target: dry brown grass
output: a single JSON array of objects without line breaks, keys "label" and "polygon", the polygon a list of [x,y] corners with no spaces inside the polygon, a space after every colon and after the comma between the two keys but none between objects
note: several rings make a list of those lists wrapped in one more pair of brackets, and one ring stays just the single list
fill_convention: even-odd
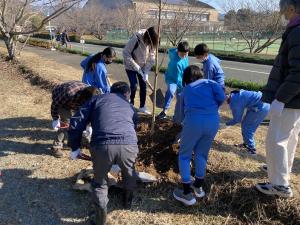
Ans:
[{"label": "dry brown grass", "polygon": [[[26,77],[38,83],[42,82],[46,89],[52,88],[42,81],[50,80],[49,84],[82,77],[81,71],[62,65],[50,60],[45,64],[34,63],[48,59],[41,59],[35,54],[24,52],[22,62],[27,66],[10,65],[1,61],[0,92],[2,106],[0,110],[2,130],[1,135],[0,154],[1,158],[0,167],[3,172],[3,186],[0,192],[3,197],[0,206],[0,224],[87,224],[86,217],[89,211],[90,202],[87,194],[77,193],[70,189],[76,173],[82,168],[88,165],[85,161],[73,162],[66,158],[56,159],[50,156],[47,148],[51,143],[52,132],[49,128],[50,120],[49,110],[50,104],[50,93],[30,84],[23,78],[22,69],[27,73]],[[256,138],[258,145],[258,156],[252,157],[234,147],[233,144],[241,142],[240,128],[236,126],[219,132],[209,158],[205,190],[208,194],[206,199],[201,201],[194,207],[186,208],[174,201],[172,197],[172,191],[179,178],[174,167],[162,172],[152,169],[150,164],[148,170],[163,177],[158,183],[139,188],[134,201],[134,206],[130,212],[120,209],[119,196],[111,196],[109,207],[109,218],[110,224],[126,224],[130,225],[145,224],[175,224],[181,225],[192,224],[300,224],[300,202],[299,198],[300,170],[299,150],[296,158],[292,178],[292,184],[296,197],[290,200],[270,198],[260,194],[252,187],[255,183],[266,179],[266,174],[258,168],[265,162],[264,141],[267,127],[260,127],[257,133]],[[223,107],[222,112],[222,117],[229,117],[228,111]],[[40,76],[32,79],[31,73]],[[169,153],[176,157],[176,151]],[[153,154],[161,149],[153,150]],[[13,188],[16,192],[10,192]]]}]

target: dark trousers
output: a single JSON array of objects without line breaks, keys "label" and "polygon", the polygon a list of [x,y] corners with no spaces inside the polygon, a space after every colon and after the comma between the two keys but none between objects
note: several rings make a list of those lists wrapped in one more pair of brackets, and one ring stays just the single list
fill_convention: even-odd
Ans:
[{"label": "dark trousers", "polygon": [[[57,132],[55,139],[53,143],[53,148],[62,149],[63,147],[64,140],[67,140],[67,129],[59,129]],[[60,107],[58,113],[59,111],[60,120],[61,122],[68,123],[69,125],[70,119],[72,116],[72,110],[66,109],[62,107],[61,109]]]},{"label": "dark trousers", "polygon": [[143,77],[135,71],[127,70],[126,71],[130,84],[131,91],[130,102],[133,106],[134,104],[135,94],[136,94],[138,82],[139,82],[140,90],[140,106],[141,108],[145,106],[146,98],[146,87],[147,89],[146,83],[143,79]]},{"label": "dark trousers", "polygon": [[91,147],[91,155],[93,164],[94,178],[92,183],[93,189],[93,199],[96,205],[101,208],[105,209],[109,200],[108,197],[108,184],[107,186],[108,178],[108,174],[113,164],[117,164],[120,166],[121,170],[124,189],[131,191],[135,190],[136,184],[135,162],[138,152],[138,145],[99,145],[95,147]]}]

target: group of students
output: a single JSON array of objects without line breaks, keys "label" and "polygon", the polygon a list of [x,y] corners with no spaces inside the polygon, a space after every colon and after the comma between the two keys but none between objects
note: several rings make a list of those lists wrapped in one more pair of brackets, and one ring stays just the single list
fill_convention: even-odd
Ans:
[{"label": "group of students", "polygon": [[[125,207],[130,208],[135,186],[135,161],[138,153],[137,138],[135,129],[137,124],[137,114],[133,106],[138,82],[140,86],[140,103],[138,111],[142,113],[149,113],[145,105],[148,75],[155,61],[154,50],[159,42],[155,29],[151,27],[145,31],[137,33],[130,39],[123,52],[125,67],[130,86],[125,82],[118,82],[110,86],[107,77],[106,65],[111,63],[116,54],[112,48],[107,48],[102,52],[87,58],[81,63],[84,73],[82,82],[74,81],[65,83],[54,89],[51,110],[54,128],[60,131],[57,139],[54,143],[54,149],[61,149],[63,138],[60,121],[70,117],[72,110],[78,111],[71,118],[68,132],[71,149],[71,158],[76,159],[82,155],[80,148],[82,134],[88,126],[92,127],[91,146],[91,156],[93,164],[95,178],[92,184],[96,208],[96,224],[105,224],[107,211],[107,174],[113,164],[117,164],[121,167],[124,184],[124,190],[123,202]],[[190,65],[188,60],[189,46],[187,42],[180,42],[178,47],[169,50],[169,65],[164,77],[168,87],[165,99],[165,106],[162,112],[158,115],[158,119],[165,119],[173,97],[177,97],[174,118],[175,122],[182,124],[182,129],[179,155],[179,169],[183,188],[174,189],[173,195],[175,199],[187,205],[192,205],[196,203],[196,199],[206,196],[203,187],[209,151],[219,128],[220,121],[219,108],[225,102],[229,103],[233,118],[225,124],[230,127],[240,122],[244,141],[241,147],[246,149],[250,154],[256,154],[254,135],[256,130],[270,110],[270,102],[274,112],[274,98],[265,102],[262,101],[262,93],[244,90],[235,90],[225,95],[225,77],[218,58],[211,54],[206,44],[198,44],[194,50],[195,57],[203,64],[203,70],[195,65]],[[292,193],[288,184],[271,186],[267,183],[258,184],[257,188],[264,193],[290,197]],[[196,177],[192,178],[190,164],[193,157]],[[67,117],[59,113],[68,110]],[[272,173],[268,164],[268,173]],[[274,162],[270,165],[274,167]]]}]

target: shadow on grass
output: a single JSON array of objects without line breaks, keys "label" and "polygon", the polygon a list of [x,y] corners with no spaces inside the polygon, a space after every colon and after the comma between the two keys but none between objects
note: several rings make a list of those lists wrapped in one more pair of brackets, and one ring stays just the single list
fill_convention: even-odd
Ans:
[{"label": "shadow on grass", "polygon": [[58,225],[62,224],[67,225],[83,225],[87,224],[87,216],[90,210],[90,197],[84,193],[75,192],[71,189],[71,185],[75,180],[74,176],[66,179],[37,179],[32,173],[35,171],[20,169],[4,169],[1,176],[2,184],[2,188],[0,188],[1,203],[0,206],[0,224],[25,225],[47,224],[48,225]]},{"label": "shadow on grass", "polygon": [[[259,172],[253,173],[241,171],[239,172],[227,170],[229,171],[216,172],[207,174],[205,189],[207,197],[199,201],[198,205],[191,207],[185,207],[173,199],[172,192],[177,185],[170,182],[163,182],[150,185],[140,185],[136,191],[132,209],[132,213],[144,212],[153,214],[158,213],[180,214],[184,217],[185,215],[194,216],[201,214],[206,215],[211,218],[221,216],[228,219],[228,224],[299,224],[300,220],[299,210],[300,206],[299,201],[278,199],[264,196],[256,191],[249,179],[260,178],[264,175]],[[63,179],[37,179],[32,173],[35,171],[19,169],[4,169],[2,172],[2,181],[3,185],[0,189],[1,200],[0,209],[1,222],[5,224],[24,224],[28,225],[39,224],[58,224],[73,225],[77,224],[81,225],[88,224],[88,216],[92,209],[92,202],[89,194],[72,190],[71,185],[75,182],[75,177],[71,177]],[[110,201],[108,205],[108,211],[122,210],[122,197],[121,192],[109,191],[109,195]]]},{"label": "shadow on grass", "polygon": [[0,156],[3,156],[3,151],[8,151],[20,153],[31,154],[50,154],[48,149],[52,145],[44,143],[47,141],[51,141],[55,136],[55,132],[51,131],[49,125],[51,121],[43,119],[39,119],[32,117],[20,117],[18,118],[12,118],[4,119],[0,120],[0,128],[1,126],[0,135],[1,139],[0,144]]},{"label": "shadow on grass", "polygon": [[171,183],[166,182],[148,187],[146,192],[140,189],[135,200],[134,210],[152,213],[160,213],[181,214],[184,216],[185,214],[194,215],[201,213],[210,216],[229,218],[228,224],[298,224],[300,221],[300,202],[293,200],[287,200],[264,196],[257,191],[248,179],[262,179],[265,175],[261,172],[254,173],[241,171],[223,171],[215,173],[208,173],[206,180],[206,184],[204,188],[207,193],[207,197],[199,201],[197,205],[193,207],[184,207],[182,204],[175,201],[172,195],[175,185]]}]

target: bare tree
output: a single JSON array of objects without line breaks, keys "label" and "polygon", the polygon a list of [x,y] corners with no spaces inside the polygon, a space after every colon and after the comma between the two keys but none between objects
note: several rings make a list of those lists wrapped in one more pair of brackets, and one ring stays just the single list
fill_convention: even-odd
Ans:
[{"label": "bare tree", "polygon": [[144,23],[143,25],[145,15],[145,11],[144,7],[140,4],[136,7],[134,6],[131,8],[124,4],[124,5],[119,8],[115,13],[117,19],[115,23],[120,25],[118,26],[120,27],[127,31],[127,35],[130,36],[134,33],[143,28]]},{"label": "bare tree", "polygon": [[185,0],[186,4],[185,5],[181,7],[177,7],[177,9],[170,12],[162,12],[164,13],[163,17],[164,17],[162,28],[164,32],[165,32],[168,39],[173,46],[177,46],[180,41],[182,41],[183,37],[196,25],[200,24],[202,19],[206,12],[204,8],[200,10],[199,10],[198,6],[197,9],[194,4],[188,2],[191,2],[187,0]]},{"label": "bare tree", "polygon": [[[14,59],[15,55],[15,48],[17,39],[19,35],[28,35],[38,31],[41,29],[51,20],[62,14],[81,1],[82,0],[0,0],[0,31],[5,43],[8,53],[8,59]],[[37,24],[33,25],[33,20],[31,19],[37,15],[45,15],[45,8],[52,11],[47,16],[43,16],[43,19]]]},{"label": "bare tree", "polygon": [[75,32],[80,37],[85,34],[89,35],[93,35],[96,39],[102,40],[106,33],[109,28],[113,27],[112,15],[111,11],[107,9],[103,9],[99,4],[90,4],[85,7],[74,7],[66,13],[62,15],[56,19],[56,23],[61,27],[67,28]]},{"label": "bare tree", "polygon": [[246,43],[246,47],[242,50],[249,50],[250,53],[260,53],[266,48],[281,38],[283,27],[281,23],[281,17],[277,7],[278,3],[276,0],[228,0],[227,6],[228,12],[225,18],[225,24],[229,29],[238,33]]},{"label": "bare tree", "polygon": [[[158,60],[159,52],[159,48],[160,42],[159,42],[157,46],[156,47],[156,58],[155,69],[154,88],[153,92],[154,94],[153,104],[152,113],[151,132],[151,134],[154,134],[155,124],[155,120],[156,102],[156,98],[157,84],[157,80],[160,68],[159,68],[160,66]],[[155,0],[156,3],[158,7],[158,21],[157,25],[158,29],[158,39],[160,40],[161,32],[161,22],[162,16],[161,18],[163,8],[166,3],[166,0]]]}]

